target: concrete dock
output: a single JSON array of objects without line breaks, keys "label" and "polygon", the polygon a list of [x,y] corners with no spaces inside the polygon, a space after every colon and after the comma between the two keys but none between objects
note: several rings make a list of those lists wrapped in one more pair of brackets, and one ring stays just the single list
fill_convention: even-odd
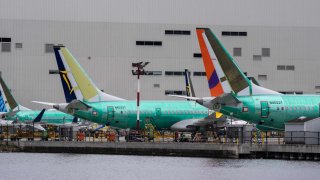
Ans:
[{"label": "concrete dock", "polygon": [[143,155],[166,156],[206,157],[227,158],[258,158],[281,159],[313,160],[319,160],[320,156],[320,145],[287,145],[279,144],[281,145],[270,144],[272,145],[264,144],[265,145],[257,144],[224,144],[202,143],[156,143],[136,142],[114,143],[104,143],[82,142],[44,141],[21,141],[19,142],[2,142],[1,147],[1,151],[22,152],[47,153],[71,153],[94,154],[107,154],[130,155]]}]

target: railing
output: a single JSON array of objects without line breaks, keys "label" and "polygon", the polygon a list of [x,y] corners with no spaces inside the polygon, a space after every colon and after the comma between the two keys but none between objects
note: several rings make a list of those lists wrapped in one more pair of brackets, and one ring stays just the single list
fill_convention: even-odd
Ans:
[{"label": "railing", "polygon": [[0,126],[0,141],[67,141],[90,142],[138,142],[169,143],[194,142],[201,143],[239,144],[247,143],[252,144],[320,144],[320,132],[273,132],[251,131],[220,131],[216,132],[208,131],[204,133],[178,132],[168,130],[154,131],[120,131],[118,134],[115,130],[107,131],[95,131],[95,132],[87,130],[72,131],[71,128],[59,128],[55,130],[41,131],[37,131],[32,128],[31,129],[17,128],[13,126]]}]

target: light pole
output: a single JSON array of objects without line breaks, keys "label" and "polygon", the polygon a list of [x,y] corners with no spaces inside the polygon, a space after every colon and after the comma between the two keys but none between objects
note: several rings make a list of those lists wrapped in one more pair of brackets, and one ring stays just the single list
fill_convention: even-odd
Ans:
[{"label": "light pole", "polygon": [[132,67],[137,69],[133,70],[132,69],[132,74],[135,75],[137,75],[138,82],[137,83],[137,118],[136,125],[138,131],[140,128],[140,75],[145,75],[146,73],[146,72],[143,68],[148,64],[150,63],[148,62],[140,62],[136,63],[132,63]]}]

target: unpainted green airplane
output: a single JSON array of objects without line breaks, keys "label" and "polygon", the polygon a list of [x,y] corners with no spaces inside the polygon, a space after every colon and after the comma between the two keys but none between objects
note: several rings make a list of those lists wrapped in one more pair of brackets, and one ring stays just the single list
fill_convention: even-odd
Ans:
[{"label": "unpainted green airplane", "polygon": [[18,124],[22,123],[25,124],[27,123],[31,125],[32,121],[36,128],[40,130],[46,130],[38,123],[42,122],[42,123],[58,125],[66,124],[70,124],[77,121],[77,118],[65,113],[52,109],[44,111],[43,112],[40,119],[38,118],[42,111],[36,110],[31,110],[17,103],[17,102],[11,93],[8,87],[0,75],[0,109],[1,119],[6,121],[0,121],[4,124],[8,123],[12,124],[13,123]]},{"label": "unpainted green airplane", "polygon": [[211,97],[202,97],[204,98],[177,96],[180,97],[194,100],[203,105],[211,109],[233,117],[257,124],[257,127],[263,130],[284,130],[284,124],[288,121],[299,118],[315,118],[319,117],[319,111],[320,95],[286,95],[260,86],[251,82],[239,68],[239,67],[212,31],[207,28],[196,28],[197,35],[202,55],[204,67],[206,71],[209,88],[211,93]]},{"label": "unpainted green airplane", "polygon": [[76,94],[77,99],[69,103],[50,103],[35,101],[34,102],[52,106],[56,109],[87,120],[101,124],[104,124],[119,128],[141,129],[145,128],[146,123],[151,123],[158,129],[187,130],[194,130],[199,127],[212,123],[215,118],[213,114],[209,116],[209,110],[201,105],[198,104],[191,101],[140,101],[140,117],[142,121],[137,124],[137,110],[136,101],[131,101],[127,100],[107,94],[99,90],[80,65],[67,49],[63,46],[55,46],[54,49],[59,71],[64,73],[65,78],[60,79],[68,82],[65,88]]}]

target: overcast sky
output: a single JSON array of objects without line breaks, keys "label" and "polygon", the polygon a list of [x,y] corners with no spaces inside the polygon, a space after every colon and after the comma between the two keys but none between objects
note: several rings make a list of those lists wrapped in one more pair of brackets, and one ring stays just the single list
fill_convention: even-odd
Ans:
[{"label": "overcast sky", "polygon": [[0,19],[27,19],[46,20],[81,21],[123,22],[146,23],[183,24],[201,24],[224,25],[242,25],[275,26],[320,26],[320,0],[0,0]]}]

